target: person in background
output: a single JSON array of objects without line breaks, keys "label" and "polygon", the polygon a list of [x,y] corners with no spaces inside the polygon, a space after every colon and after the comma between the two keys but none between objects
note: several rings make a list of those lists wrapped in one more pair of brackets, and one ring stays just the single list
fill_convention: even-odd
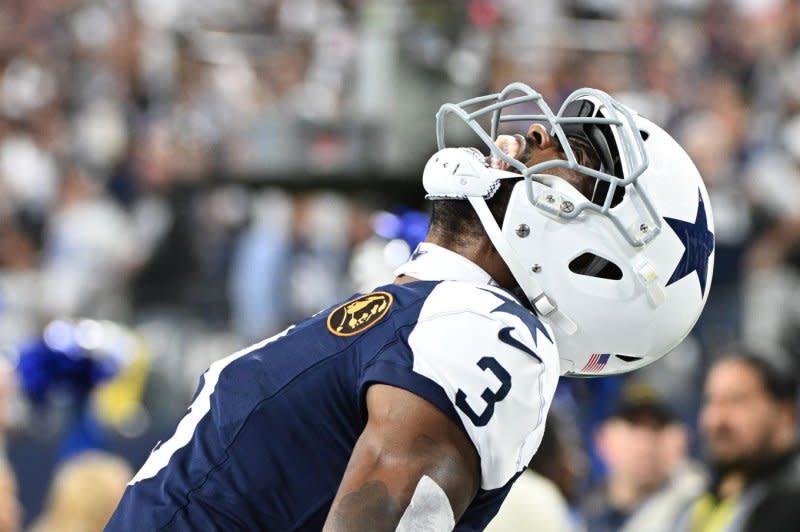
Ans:
[{"label": "person in background", "polygon": [[247,342],[254,342],[258,339],[273,334],[285,326],[283,322],[287,301],[284,279],[291,265],[290,249],[292,245],[290,236],[292,209],[292,199],[286,194],[278,190],[266,190],[252,200],[250,223],[235,241],[228,280],[228,291],[231,308],[231,324],[238,337]]},{"label": "person in background", "polygon": [[17,485],[15,475],[9,464],[2,458],[0,458],[0,532],[17,532],[21,530],[22,518],[22,509],[17,494]]},{"label": "person in background", "polygon": [[576,494],[580,477],[585,471],[587,464],[586,459],[574,438],[570,438],[569,429],[563,417],[551,410],[546,421],[544,436],[537,452],[526,469],[514,485],[495,518],[488,525],[486,532],[564,532],[581,530],[570,514],[569,503]]},{"label": "person in background", "polygon": [[664,401],[648,388],[639,386],[629,386],[624,392],[616,411],[601,425],[596,434],[595,442],[598,452],[607,468],[607,483],[589,496],[583,506],[588,532],[623,532],[668,530],[677,515],[703,488],[703,476],[689,464],[687,457],[688,438],[687,431]]},{"label": "person in background", "polygon": [[31,532],[98,532],[102,531],[120,499],[133,473],[128,464],[121,459],[108,453],[97,451],[87,451],[63,463],[56,472],[50,488],[44,511],[31,528]]},{"label": "person in background", "polygon": [[797,387],[796,375],[787,367],[782,367],[780,361],[737,350],[727,354],[712,365],[705,382],[705,403],[701,411],[700,427],[713,477],[706,489],[687,509],[676,524],[675,530],[695,532],[769,531],[800,530],[800,458],[796,431],[797,415],[796,407]]},{"label": "person in background", "polygon": [[423,212],[406,209],[397,209],[393,212],[355,205],[353,211],[350,232],[353,248],[348,267],[348,274],[353,290],[360,292],[367,292],[393,278],[393,271],[407,261],[418,244],[424,240],[429,224],[428,215]]},{"label": "person in background", "polygon": [[141,258],[132,220],[127,213],[105,195],[98,179],[85,168],[75,165],[65,171],[61,185],[58,202],[45,227],[41,261],[41,289],[44,303],[42,311],[48,318],[81,316],[108,319],[120,319],[129,316],[129,303],[124,295],[128,277],[138,268]]},{"label": "person in background", "polygon": [[[37,266],[39,250],[33,238],[25,232],[15,217],[3,213],[3,207],[0,203],[0,349],[5,348],[36,333],[42,305],[39,287],[40,275]],[[0,197],[4,194],[2,186],[0,186]]]},{"label": "person in background", "polygon": [[633,532],[644,530],[651,532],[672,532],[672,525],[689,502],[695,499],[702,490],[706,480],[706,475],[701,466],[689,458],[689,436],[687,428],[683,423],[674,420],[661,428],[659,461],[667,478],[657,490],[642,501],[626,521],[620,532]]}]

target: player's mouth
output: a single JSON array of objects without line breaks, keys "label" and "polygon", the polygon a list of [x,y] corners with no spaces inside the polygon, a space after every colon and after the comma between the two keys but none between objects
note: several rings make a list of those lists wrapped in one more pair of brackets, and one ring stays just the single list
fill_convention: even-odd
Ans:
[{"label": "player's mouth", "polygon": [[[515,134],[513,135],[501,135],[497,137],[496,142],[497,147],[505,154],[525,164],[530,157],[531,153],[531,145],[522,134]],[[496,157],[492,156],[490,159],[490,165],[495,168],[519,173],[517,169],[512,167],[506,162]]]},{"label": "player's mouth", "polygon": [[533,142],[529,142],[527,138],[520,134],[513,135],[519,144],[519,150],[516,156],[516,159],[523,163],[527,164],[527,161],[531,158]]}]

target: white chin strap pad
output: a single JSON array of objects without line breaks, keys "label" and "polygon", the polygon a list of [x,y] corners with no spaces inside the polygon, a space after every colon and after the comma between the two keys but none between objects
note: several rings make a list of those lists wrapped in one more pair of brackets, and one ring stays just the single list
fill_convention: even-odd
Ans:
[{"label": "white chin strap pad", "polygon": [[483,198],[471,196],[467,198],[476,212],[486,232],[495,248],[530,301],[533,307],[540,316],[547,317],[549,321],[566,333],[571,335],[578,331],[577,325],[565,315],[559,311],[556,304],[548,298],[534,277],[535,273],[527,268],[518,258],[517,254],[506,239]]},{"label": "white chin strap pad", "polygon": [[451,532],[455,526],[454,515],[446,494],[440,486],[428,476],[423,475],[418,483],[411,500],[397,527],[395,532]]}]

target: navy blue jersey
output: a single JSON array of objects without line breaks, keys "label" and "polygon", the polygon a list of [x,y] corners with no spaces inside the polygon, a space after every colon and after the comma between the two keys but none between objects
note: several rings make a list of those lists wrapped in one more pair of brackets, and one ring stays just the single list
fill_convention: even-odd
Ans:
[{"label": "navy blue jersey", "polygon": [[482,530],[497,511],[514,478],[523,470],[540,443],[546,415],[558,376],[558,358],[548,329],[506,292],[487,285],[453,281],[421,281],[400,285],[388,285],[322,312],[265,341],[213,363],[202,378],[192,404],[171,437],[158,445],[129,485],[106,530],[321,530],[357,439],[366,425],[365,395],[371,383],[385,383],[408,390],[431,402],[460,426],[476,447],[481,461],[481,491],[456,525],[456,530]]}]

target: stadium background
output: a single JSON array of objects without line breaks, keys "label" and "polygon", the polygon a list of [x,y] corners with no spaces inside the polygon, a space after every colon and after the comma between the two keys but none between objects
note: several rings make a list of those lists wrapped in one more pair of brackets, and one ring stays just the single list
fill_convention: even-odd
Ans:
[{"label": "stadium background", "polygon": [[373,0],[4,0],[0,5],[0,361],[1,421],[6,458],[16,474],[26,524],[40,513],[56,463],[89,446],[109,449],[137,467],[182,414],[207,363],[384,278],[424,233],[421,168],[435,148],[434,113],[440,104],[496,90],[513,80],[532,84],[555,108],[572,89],[587,85],[606,90],[669,129],[691,154],[708,184],[716,220],[717,255],[709,305],[692,337],[661,363],[632,377],[564,383],[554,408],[575,422],[574,445],[589,457],[580,482],[586,489],[602,477],[602,467],[593,456],[590,433],[631,380],[662,396],[691,426],[695,420],[704,368],[721,345],[738,340],[772,353],[800,353],[800,252],[800,2],[788,0],[566,0]]}]

